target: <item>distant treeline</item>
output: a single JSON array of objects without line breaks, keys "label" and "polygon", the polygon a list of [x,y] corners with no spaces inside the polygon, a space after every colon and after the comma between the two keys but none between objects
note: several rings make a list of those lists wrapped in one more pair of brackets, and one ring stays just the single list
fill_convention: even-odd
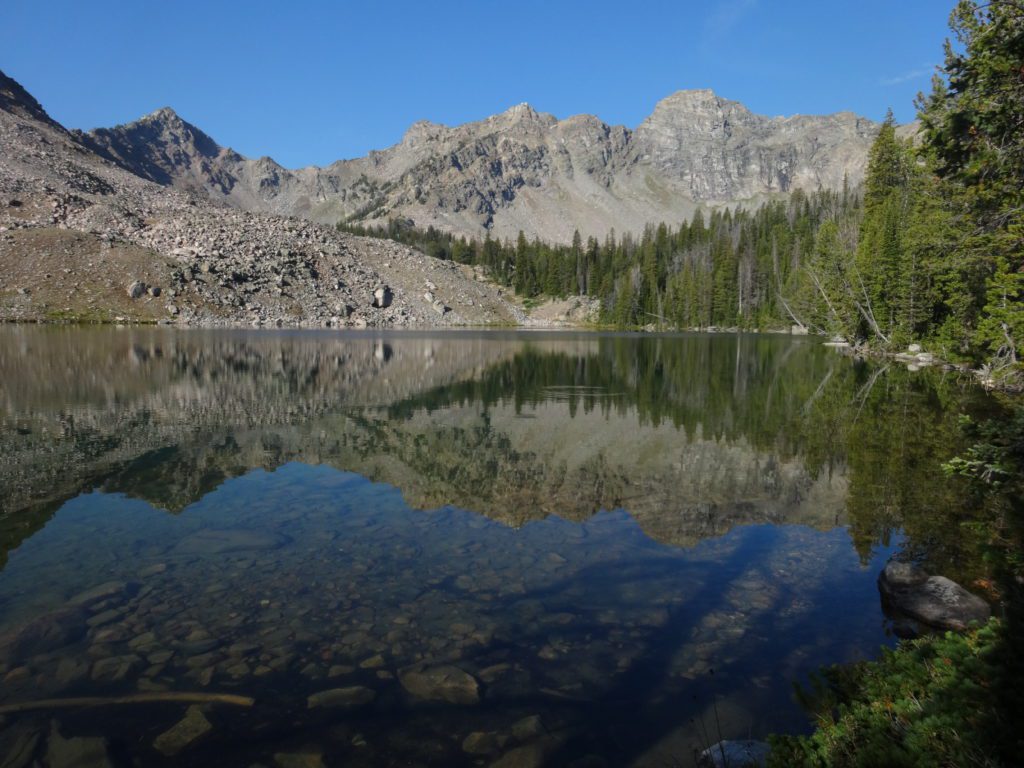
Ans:
[{"label": "distant treeline", "polygon": [[338,228],[354,234],[392,239],[417,248],[432,256],[485,267],[495,280],[514,289],[522,297],[586,295],[601,300],[601,321],[624,328],[653,325],[678,328],[734,327],[759,328],[794,322],[782,297],[793,290],[794,276],[813,249],[820,224],[829,220],[860,220],[860,197],[855,189],[841,192],[794,193],[789,200],[766,203],[752,212],[743,209],[698,211],[690,221],[674,226],[663,223],[646,227],[640,237],[612,232],[601,242],[592,237],[584,241],[577,231],[571,245],[545,243],[520,233],[516,242],[458,237],[431,227],[423,231],[400,219],[376,228],[342,223]]}]

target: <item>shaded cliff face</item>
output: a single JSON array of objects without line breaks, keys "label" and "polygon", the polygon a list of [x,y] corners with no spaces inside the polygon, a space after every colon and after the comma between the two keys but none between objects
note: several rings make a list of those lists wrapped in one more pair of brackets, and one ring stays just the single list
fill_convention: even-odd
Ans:
[{"label": "shaded cliff face", "polygon": [[18,83],[0,71],[0,109],[26,119],[42,122],[52,126],[58,125],[49,116],[39,102]]},{"label": "shaded cliff face", "polygon": [[879,125],[849,113],[824,116],[764,117],[707,90],[677,92],[657,104],[652,114],[634,131],[585,114],[561,120],[522,104],[485,120],[454,127],[422,122],[413,125],[400,143],[388,149],[321,168],[284,169],[269,158],[250,160],[220,146],[166,108],[129,125],[92,131],[82,137],[99,152],[137,174],[173,186],[197,190],[241,208],[299,215],[328,224],[342,219],[377,223],[397,216],[458,233],[514,238],[519,231],[551,241],[568,241],[576,228],[586,235],[604,236],[610,229],[639,231],[646,223],[686,219],[699,206],[754,204],[795,189],[840,188],[846,178],[852,185],[862,180],[868,151]]}]

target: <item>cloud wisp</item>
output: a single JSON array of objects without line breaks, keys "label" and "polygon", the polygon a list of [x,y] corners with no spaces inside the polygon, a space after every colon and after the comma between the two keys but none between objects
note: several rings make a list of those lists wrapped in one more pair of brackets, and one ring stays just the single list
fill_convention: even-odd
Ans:
[{"label": "cloud wisp", "polygon": [[751,11],[758,5],[758,0],[725,0],[716,4],[704,23],[704,37],[706,41],[723,38]]},{"label": "cloud wisp", "polygon": [[884,77],[879,80],[879,84],[883,86],[894,86],[920,79],[930,74],[934,71],[934,67],[929,66],[914,69],[894,76]]}]

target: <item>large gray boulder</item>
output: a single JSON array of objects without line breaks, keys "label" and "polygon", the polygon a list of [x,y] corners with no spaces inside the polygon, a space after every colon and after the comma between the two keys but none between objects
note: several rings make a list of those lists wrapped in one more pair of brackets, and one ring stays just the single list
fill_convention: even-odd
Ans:
[{"label": "large gray boulder", "polygon": [[373,291],[372,303],[371,301],[373,307],[382,309],[391,305],[393,298],[393,293],[388,286],[380,286]]},{"label": "large gray boulder", "polygon": [[454,666],[444,665],[417,671],[409,671],[400,675],[401,685],[411,694],[424,700],[445,701],[455,704],[470,705],[479,703],[478,681],[470,674]]},{"label": "large gray boulder", "polygon": [[985,601],[946,577],[929,574],[919,567],[908,563],[890,561],[879,576],[878,583],[884,606],[897,614],[908,617],[934,628],[963,631],[973,623],[983,624],[991,616],[991,609]]},{"label": "large gray boulder", "polygon": [[209,733],[213,727],[199,706],[189,706],[183,719],[157,737],[153,745],[156,750],[169,757],[176,755]]},{"label": "large gray boulder", "polygon": [[88,628],[87,621],[87,614],[81,606],[70,606],[37,617],[4,635],[0,636],[0,661],[14,664],[34,655],[48,653],[78,641],[85,635]]}]

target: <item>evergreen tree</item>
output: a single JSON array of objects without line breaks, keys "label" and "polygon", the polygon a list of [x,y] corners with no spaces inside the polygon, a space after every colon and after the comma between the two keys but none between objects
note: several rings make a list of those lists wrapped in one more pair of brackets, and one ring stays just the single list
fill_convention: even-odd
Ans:
[{"label": "evergreen tree", "polygon": [[909,301],[900,293],[913,289],[914,284],[907,272],[910,268],[905,250],[904,235],[914,209],[913,160],[910,144],[897,138],[894,119],[890,110],[870,151],[864,191],[864,214],[856,257],[856,273],[851,273],[852,297],[861,311],[863,335],[876,335],[886,342],[909,336],[908,318],[904,316]]},{"label": "evergreen tree", "polygon": [[946,270],[947,288],[969,311],[959,311],[967,320],[976,315],[973,337],[975,345],[1016,365],[1020,359],[1020,346],[1024,333],[1024,115],[1024,4],[1010,0],[992,0],[985,4],[967,0],[958,3],[950,18],[957,46],[947,42],[941,76],[934,78],[931,96],[918,99],[925,143],[924,151],[932,161],[959,222],[958,258],[966,262],[963,270]]}]

